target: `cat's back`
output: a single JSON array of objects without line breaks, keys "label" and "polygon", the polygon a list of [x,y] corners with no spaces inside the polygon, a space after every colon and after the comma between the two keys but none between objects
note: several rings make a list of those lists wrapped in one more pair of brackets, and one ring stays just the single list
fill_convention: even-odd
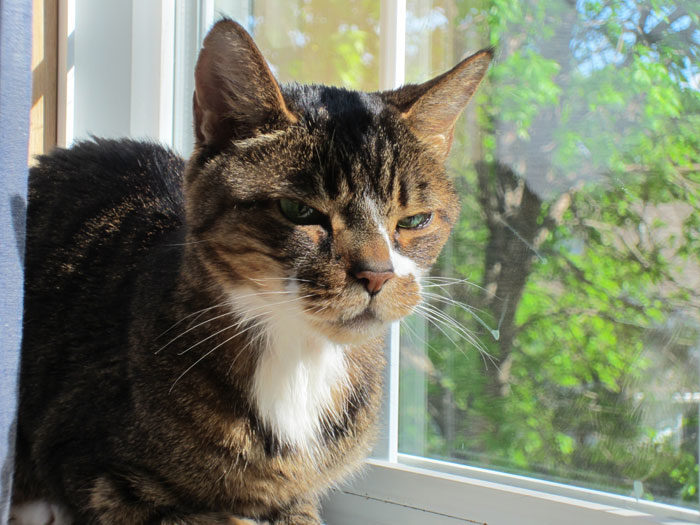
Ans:
[{"label": "cat's back", "polygon": [[27,264],[29,274],[38,267],[55,272],[54,264],[75,265],[95,251],[105,250],[118,243],[123,248],[141,246],[130,244],[126,240],[137,241],[141,235],[152,238],[155,233],[169,230],[182,224],[183,200],[181,185],[184,161],[172,152],[156,144],[129,140],[114,140],[97,139],[78,143],[70,149],[58,149],[48,155],[40,157],[38,165],[30,170],[27,233]]},{"label": "cat's back", "polygon": [[[156,144],[126,140],[105,140],[95,139],[40,157],[38,165],[30,171],[25,264],[25,299],[23,353],[23,404],[28,412],[40,413],[43,401],[66,389],[72,374],[84,374],[86,366],[106,369],[123,358],[127,343],[129,320],[135,288],[142,274],[154,265],[148,262],[169,243],[177,242],[184,215],[181,181],[185,162],[172,152]],[[170,248],[172,260],[177,260],[178,248]]]},{"label": "cat's back", "polygon": [[[58,149],[48,155],[40,157],[38,165],[30,170],[27,223],[25,320],[30,323],[39,315],[43,326],[47,318],[43,310],[94,309],[105,305],[106,298],[119,299],[127,295],[125,288],[142,263],[143,256],[166,237],[181,228],[184,218],[184,206],[181,185],[185,162],[172,152],[156,144],[129,140],[112,140],[96,139],[79,143],[69,149]],[[110,291],[121,289],[123,293],[110,295]]]}]

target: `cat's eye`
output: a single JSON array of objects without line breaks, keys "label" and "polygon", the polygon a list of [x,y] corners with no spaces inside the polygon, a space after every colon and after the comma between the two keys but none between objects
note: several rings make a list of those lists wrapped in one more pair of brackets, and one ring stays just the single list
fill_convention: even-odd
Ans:
[{"label": "cat's eye", "polygon": [[432,213],[420,213],[422,214],[417,214],[400,219],[397,224],[397,228],[410,229],[416,229],[421,228],[425,226],[429,223],[432,218]]},{"label": "cat's eye", "polygon": [[279,204],[279,208],[283,215],[292,222],[299,225],[320,224],[323,220],[325,216],[317,210],[298,201],[291,199],[280,199]]}]

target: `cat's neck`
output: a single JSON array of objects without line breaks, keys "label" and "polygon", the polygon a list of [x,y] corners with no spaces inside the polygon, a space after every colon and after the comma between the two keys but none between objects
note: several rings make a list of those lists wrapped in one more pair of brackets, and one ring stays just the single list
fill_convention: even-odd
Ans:
[{"label": "cat's neck", "polygon": [[225,289],[212,289],[203,284],[211,281],[210,270],[198,264],[197,259],[186,257],[180,278],[180,316],[198,320],[191,325],[198,325],[208,319],[214,320],[195,328],[194,344],[219,332],[196,348],[202,356],[210,349],[213,353],[193,368],[206,367],[218,374],[225,373],[227,381],[243,388],[257,419],[279,444],[313,453],[322,442],[324,430],[342,420],[350,388],[346,346],[331,341],[311,326],[304,314],[303,300],[291,280],[284,282],[272,279],[262,287],[259,283],[237,284]]},{"label": "cat's neck", "polygon": [[334,424],[342,418],[349,386],[345,347],[329,340],[318,332],[305,320],[299,296],[294,286],[288,286],[280,292],[257,292],[250,287],[240,287],[231,294],[232,306],[250,329],[254,330],[251,341],[257,345],[258,356],[251,387],[251,398],[261,421],[279,443],[307,451],[312,453],[318,447],[325,427]]}]

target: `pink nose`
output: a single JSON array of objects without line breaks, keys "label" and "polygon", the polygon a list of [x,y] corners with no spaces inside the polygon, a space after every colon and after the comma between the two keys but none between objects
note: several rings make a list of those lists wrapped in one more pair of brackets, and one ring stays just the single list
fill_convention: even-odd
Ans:
[{"label": "pink nose", "polygon": [[387,271],[379,272],[367,270],[353,272],[355,277],[363,282],[368,292],[372,295],[374,295],[379,292],[385,283],[387,281],[395,275],[393,271]]}]

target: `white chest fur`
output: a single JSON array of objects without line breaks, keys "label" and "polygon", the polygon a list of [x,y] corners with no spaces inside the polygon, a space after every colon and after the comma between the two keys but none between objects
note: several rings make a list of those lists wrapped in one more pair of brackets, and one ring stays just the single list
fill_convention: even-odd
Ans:
[{"label": "white chest fur", "polygon": [[240,308],[246,303],[245,312],[260,323],[261,352],[253,379],[252,396],[261,420],[280,442],[311,452],[317,447],[325,415],[332,414],[333,396],[342,395],[348,380],[344,349],[319,335],[306,323],[296,290],[289,286],[288,292],[280,296],[270,295],[252,295],[243,291],[236,294],[233,302]]},{"label": "white chest fur", "polygon": [[288,333],[286,337],[280,337],[263,352],[256,370],[254,380],[254,397],[260,417],[282,443],[287,443],[303,449],[312,450],[316,444],[319,435],[324,414],[328,412],[333,400],[333,392],[344,387],[347,377],[343,352],[341,348],[331,344],[319,345]]}]

